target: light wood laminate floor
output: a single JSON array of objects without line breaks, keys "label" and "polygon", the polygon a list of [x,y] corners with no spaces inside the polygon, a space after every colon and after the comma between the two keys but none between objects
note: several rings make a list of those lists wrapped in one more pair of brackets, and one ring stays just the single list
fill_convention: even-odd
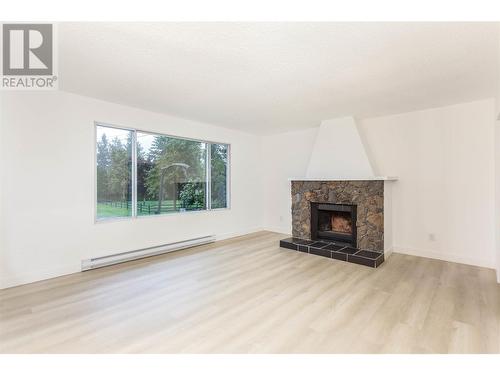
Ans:
[{"label": "light wood laminate floor", "polygon": [[496,284],[494,270],[410,256],[394,254],[380,268],[375,269],[280,248],[277,243],[284,235],[268,232],[254,234],[178,252],[0,291],[0,352],[99,353],[187,352],[204,353],[495,353],[500,353],[500,285]]}]

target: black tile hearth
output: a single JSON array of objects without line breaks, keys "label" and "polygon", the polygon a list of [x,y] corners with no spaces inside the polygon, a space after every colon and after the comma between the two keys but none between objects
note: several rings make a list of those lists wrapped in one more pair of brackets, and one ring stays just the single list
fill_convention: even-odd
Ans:
[{"label": "black tile hearth", "polygon": [[332,251],[331,254],[332,254],[332,258],[337,260],[346,261],[347,261],[347,254],[336,251]]},{"label": "black tile hearth", "polygon": [[331,251],[327,249],[323,249],[329,245],[329,243],[328,242],[318,241],[310,245],[309,246],[309,253],[316,255],[322,256],[326,257],[331,258]]},{"label": "black tile hearth", "polygon": [[330,243],[321,241],[317,241],[313,243],[308,246],[318,248],[323,248],[329,245],[329,244]]},{"label": "black tile hearth", "polygon": [[375,260],[367,258],[361,257],[354,255],[349,255],[348,258],[348,262],[367,266],[375,268]]},{"label": "black tile hearth", "polygon": [[299,250],[304,252],[308,252],[308,250],[307,245],[312,244],[316,241],[307,240],[298,238],[291,237],[281,240],[280,241],[280,247],[286,248],[294,250],[298,250],[299,246],[303,247]]},{"label": "black tile hearth", "polygon": [[348,256],[348,262],[354,263],[376,268],[382,263],[384,259],[383,257],[383,253],[366,250],[361,250],[353,254]]},{"label": "black tile hearth", "polygon": [[338,251],[345,254],[354,254],[360,251],[360,250],[355,248],[349,247],[345,247],[339,250]]},{"label": "black tile hearth", "polygon": [[345,247],[346,246],[339,245],[336,243],[331,243],[327,246],[323,248],[334,251],[337,251]]},{"label": "black tile hearth", "polygon": [[289,249],[293,250],[297,250],[297,245],[287,239],[280,241],[280,247]]},{"label": "black tile hearth", "polygon": [[362,250],[352,247],[342,245],[334,242],[320,241],[314,241],[293,237],[280,240],[280,247],[321,256],[338,260],[350,262],[375,268],[381,265],[384,261],[384,254],[378,251]]},{"label": "black tile hearth", "polygon": [[307,240],[293,237],[292,239],[291,237],[292,242],[298,245],[309,245],[315,242],[316,241]]},{"label": "black tile hearth", "polygon": [[297,250],[301,252],[304,252],[309,253],[309,246],[305,245],[297,245]]},{"label": "black tile hearth", "polygon": [[384,255],[380,252],[378,252],[366,250],[359,250],[355,255],[364,257],[372,259],[376,259],[382,255]]},{"label": "black tile hearth", "polygon": [[309,248],[309,253],[316,255],[322,256],[324,257],[331,258],[331,251],[329,250],[324,249],[320,248],[316,248],[311,246]]}]

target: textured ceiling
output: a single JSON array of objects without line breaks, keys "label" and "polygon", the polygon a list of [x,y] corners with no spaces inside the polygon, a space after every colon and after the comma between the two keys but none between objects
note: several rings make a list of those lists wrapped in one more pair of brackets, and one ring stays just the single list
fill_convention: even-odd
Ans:
[{"label": "textured ceiling", "polygon": [[409,111],[496,96],[498,53],[498,24],[488,23],[61,23],[59,27],[59,71],[60,89],[118,103],[206,122],[259,134],[266,134],[320,125],[320,120],[349,115],[363,118]]}]

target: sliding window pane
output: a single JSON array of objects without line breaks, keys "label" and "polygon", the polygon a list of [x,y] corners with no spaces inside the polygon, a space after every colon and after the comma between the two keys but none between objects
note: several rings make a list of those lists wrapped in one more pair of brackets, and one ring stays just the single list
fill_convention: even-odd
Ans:
[{"label": "sliding window pane", "polygon": [[132,215],[132,142],[133,132],[131,131],[101,126],[96,126],[96,147],[97,151],[96,156],[97,185],[96,189],[97,195],[97,219],[111,218],[116,217],[127,217]]},{"label": "sliding window pane", "polygon": [[228,145],[224,144],[211,144],[211,209],[222,208],[227,208],[227,185],[228,157]]},{"label": "sliding window pane", "polygon": [[179,211],[206,210],[206,143],[147,133],[137,132],[137,215],[155,215]]}]

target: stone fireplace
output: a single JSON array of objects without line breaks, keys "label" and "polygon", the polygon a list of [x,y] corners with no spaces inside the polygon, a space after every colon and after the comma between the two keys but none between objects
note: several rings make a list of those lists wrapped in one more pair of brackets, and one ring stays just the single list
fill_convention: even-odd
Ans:
[{"label": "stone fireplace", "polygon": [[365,180],[291,180],[292,216],[292,231],[293,237],[280,240],[280,247],[339,260],[360,264],[375,268],[381,265],[392,250],[391,205],[391,187],[389,183],[397,178],[390,177],[375,177]]},{"label": "stone fireplace", "polygon": [[[320,239],[329,239],[335,242],[347,243],[356,248],[380,251],[384,251],[384,181],[379,180],[347,181],[307,181],[293,180],[291,184],[292,206],[292,237],[315,240]],[[351,232],[347,230],[350,225]]]}]

